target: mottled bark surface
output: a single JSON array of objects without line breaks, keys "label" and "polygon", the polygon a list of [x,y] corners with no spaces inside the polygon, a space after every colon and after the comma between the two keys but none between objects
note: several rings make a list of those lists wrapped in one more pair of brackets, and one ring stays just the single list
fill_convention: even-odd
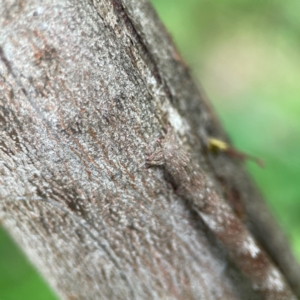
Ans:
[{"label": "mottled bark surface", "polygon": [[224,246],[174,187],[162,168],[145,168],[145,160],[154,149],[156,139],[163,136],[167,127],[171,126],[182,146],[200,166],[210,180],[215,193],[227,199],[235,208],[243,203],[243,219],[245,224],[272,257],[295,292],[299,295],[299,269],[291,254],[284,237],[265,208],[263,202],[239,164],[222,155],[217,157],[206,152],[207,136],[224,136],[208,105],[201,96],[163,27],[147,1],[120,0],[70,1],[1,1],[0,15],[0,220],[60,296],[66,299],[261,299],[249,281],[230,258]]}]

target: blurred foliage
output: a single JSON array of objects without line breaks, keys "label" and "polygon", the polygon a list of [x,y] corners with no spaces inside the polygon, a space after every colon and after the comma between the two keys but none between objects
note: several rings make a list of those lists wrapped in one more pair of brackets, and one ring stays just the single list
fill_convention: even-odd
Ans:
[{"label": "blurred foliage", "polygon": [[41,277],[26,259],[19,249],[4,230],[0,227],[0,300],[23,300],[27,299],[38,300],[58,300]]},{"label": "blurred foliage", "polygon": [[[296,0],[281,1],[277,0],[225,0],[221,1],[201,0],[152,0],[154,5],[189,66],[193,66],[192,72],[204,88],[232,139],[234,145],[240,149],[264,159],[267,167],[262,170],[252,163],[247,163],[247,167],[263,193],[279,222],[288,235],[295,253],[300,260],[300,186],[297,182],[300,178],[300,59],[300,1]],[[43,300],[56,299],[43,280],[33,269],[3,230],[0,230],[0,300],[34,299]]]},{"label": "blurred foliage", "polygon": [[295,254],[300,259],[300,138],[300,20],[299,16],[300,2],[295,0],[282,1],[234,0],[213,1],[209,0],[152,0],[153,4],[173,38],[188,65],[193,66],[192,72],[197,81],[201,84],[215,108],[234,144],[237,148],[261,158],[265,161],[266,167],[262,170],[252,163],[247,163],[247,167],[268,202],[270,208],[287,234]]}]

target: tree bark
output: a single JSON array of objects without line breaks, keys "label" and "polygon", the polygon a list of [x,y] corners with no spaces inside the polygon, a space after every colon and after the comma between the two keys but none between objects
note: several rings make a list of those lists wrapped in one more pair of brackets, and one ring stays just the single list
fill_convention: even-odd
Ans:
[{"label": "tree bark", "polygon": [[[263,295],[257,292],[246,275],[232,259],[228,250],[176,188],[162,168],[145,168],[145,160],[155,149],[155,141],[165,135],[167,127],[171,127],[181,146],[201,168],[216,194],[228,201],[251,233],[268,254],[274,267],[279,269],[296,295],[300,296],[300,271],[283,235],[265,206],[263,201],[239,163],[224,155],[215,156],[207,151],[208,136],[226,137],[209,105],[197,88],[175,47],[147,0],[15,1],[2,1],[0,8],[0,135],[0,221],[21,247],[62,299],[262,299]],[[297,299],[290,293],[284,299]]]}]

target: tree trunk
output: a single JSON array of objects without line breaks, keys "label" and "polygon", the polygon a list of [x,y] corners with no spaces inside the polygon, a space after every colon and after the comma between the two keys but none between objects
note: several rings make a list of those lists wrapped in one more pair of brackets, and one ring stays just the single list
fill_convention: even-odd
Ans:
[{"label": "tree trunk", "polygon": [[[147,0],[96,0],[68,1],[8,0],[2,2],[0,8],[0,129],[0,221],[21,247],[62,299],[296,299],[293,294],[300,295],[300,272],[283,236],[239,163],[224,155],[214,156],[206,150],[209,135],[227,140],[211,109],[193,82],[186,67]],[[243,223],[244,231],[255,237],[268,267],[276,273],[257,286],[251,270],[242,269],[243,261],[237,259],[234,251],[239,252],[240,243],[232,250],[228,237],[219,237],[201,217],[192,200],[179,190],[163,167],[146,168],[145,161],[157,147],[156,140],[164,136],[169,126],[176,136],[179,145],[190,157],[190,161],[201,166],[201,173],[219,199],[228,201]]]}]

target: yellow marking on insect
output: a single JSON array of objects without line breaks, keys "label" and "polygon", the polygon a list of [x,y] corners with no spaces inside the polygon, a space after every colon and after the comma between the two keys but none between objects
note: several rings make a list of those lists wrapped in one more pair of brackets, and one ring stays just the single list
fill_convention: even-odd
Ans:
[{"label": "yellow marking on insect", "polygon": [[216,150],[225,151],[229,149],[229,145],[223,141],[215,138],[209,138],[208,143],[208,147],[210,151]]},{"label": "yellow marking on insect", "polygon": [[228,155],[243,160],[251,160],[257,163],[260,167],[264,167],[264,162],[261,160],[257,158],[240,151],[234,148],[234,147],[219,139],[210,137],[208,140],[208,147],[209,151],[213,152],[217,152],[220,151],[224,152]]}]

